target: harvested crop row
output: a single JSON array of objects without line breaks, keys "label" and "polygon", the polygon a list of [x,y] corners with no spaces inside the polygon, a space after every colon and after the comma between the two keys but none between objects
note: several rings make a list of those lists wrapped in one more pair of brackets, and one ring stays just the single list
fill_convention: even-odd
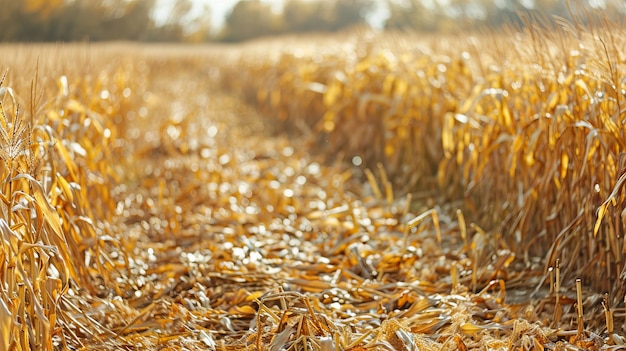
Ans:
[{"label": "harvested crop row", "polygon": [[495,249],[513,248],[520,257],[541,256],[546,270],[560,260],[560,269],[571,284],[576,277],[584,278],[584,284],[598,291],[609,291],[612,304],[621,304],[625,292],[623,255],[624,229],[621,220],[624,207],[622,153],[626,144],[624,132],[625,116],[624,36],[622,28],[599,17],[586,19],[586,26],[559,20],[559,25],[547,28],[530,21],[524,31],[495,35],[421,39],[404,36],[361,34],[337,39],[313,38],[305,43],[265,42],[252,43],[238,56],[220,65],[224,87],[243,93],[269,115],[284,123],[285,129],[306,134],[320,153],[349,160],[358,155],[372,170],[380,162],[388,172],[396,190],[401,192],[422,191],[438,185],[440,194],[449,199],[464,198],[466,211],[474,221],[489,229]]}]

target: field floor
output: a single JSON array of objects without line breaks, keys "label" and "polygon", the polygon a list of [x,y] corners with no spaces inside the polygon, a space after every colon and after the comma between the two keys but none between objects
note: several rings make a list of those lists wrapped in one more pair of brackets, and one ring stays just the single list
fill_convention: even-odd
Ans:
[{"label": "field floor", "polygon": [[263,117],[239,98],[220,89],[206,77],[211,72],[179,67],[176,71],[152,72],[149,81],[148,115],[129,124],[129,134],[135,138],[131,176],[116,195],[125,199],[122,228],[128,232],[129,270],[125,279],[133,291],[103,293],[100,297],[77,298],[76,303],[91,304],[73,318],[87,325],[100,326],[93,331],[76,330],[86,349],[231,350],[257,349],[268,350],[456,350],[563,349],[572,342],[582,347],[601,347],[601,339],[589,334],[577,334],[572,300],[563,299],[561,323],[552,325],[555,297],[549,293],[547,281],[540,289],[544,268],[531,259],[525,264],[505,250],[492,257],[485,255],[487,240],[479,235],[464,240],[454,204],[440,204],[435,193],[394,199],[385,194],[385,176],[380,169],[373,172],[381,197],[356,167],[322,162],[303,140],[276,133]]}]

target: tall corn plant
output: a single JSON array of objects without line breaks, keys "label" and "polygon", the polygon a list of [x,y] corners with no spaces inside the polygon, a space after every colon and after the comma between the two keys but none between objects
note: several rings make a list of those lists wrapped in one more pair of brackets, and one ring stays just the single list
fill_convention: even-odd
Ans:
[{"label": "tall corn plant", "polygon": [[[48,195],[42,183],[36,179],[35,175],[41,155],[38,145],[33,142],[34,131],[32,118],[26,118],[15,98],[13,90],[0,84],[1,103],[0,136],[0,159],[1,193],[0,230],[2,236],[0,256],[0,279],[2,286],[0,293],[0,347],[6,350],[38,349],[53,350],[52,337],[57,327],[57,309],[59,298],[67,288],[70,277],[77,274],[70,263],[73,259],[68,247],[58,214],[48,201]],[[1,81],[4,83],[6,73]]]},{"label": "tall corn plant", "polygon": [[[470,198],[477,201],[482,223],[490,223],[496,232],[503,233],[510,247],[517,247],[520,254],[546,255],[546,267],[555,265],[557,259],[561,260],[561,271],[568,277],[584,277],[597,290],[612,291],[615,304],[623,297],[622,263],[623,230],[619,221],[623,198],[620,194],[620,158],[625,146],[623,96],[624,77],[621,73],[620,47],[624,44],[612,33],[620,28],[605,21],[599,27],[584,27],[558,18],[559,26],[546,29],[545,23],[529,21],[525,32],[510,36],[516,40],[515,49],[494,58],[493,71],[461,104],[456,114],[447,114],[443,136],[447,158],[442,163],[454,162],[461,172]],[[605,216],[612,219],[603,222]]]},{"label": "tall corn plant", "polygon": [[57,78],[56,90],[38,91],[37,75],[31,87],[31,109],[20,108],[20,97],[5,83],[6,73],[0,85],[1,118],[0,123],[0,173],[1,177],[0,230],[1,235],[0,258],[0,350],[50,350],[64,344],[68,335],[74,344],[80,344],[81,333],[90,329],[88,320],[78,320],[67,311],[71,303],[63,297],[67,292],[96,295],[110,291],[119,296],[126,296],[127,272],[126,254],[129,249],[123,246],[122,236],[114,233],[111,225],[117,203],[110,192],[121,176],[117,167],[124,163],[110,161],[122,158],[123,147],[118,138],[125,121],[115,120],[115,116],[124,116],[133,104],[130,92],[134,88],[128,68],[121,65],[111,74],[100,73],[93,82],[87,77],[72,83],[64,76]]}]

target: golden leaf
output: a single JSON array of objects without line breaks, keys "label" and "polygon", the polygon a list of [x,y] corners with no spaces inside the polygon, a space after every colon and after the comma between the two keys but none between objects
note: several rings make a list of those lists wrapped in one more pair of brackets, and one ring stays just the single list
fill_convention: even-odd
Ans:
[{"label": "golden leaf", "polygon": [[9,350],[9,346],[11,339],[11,330],[13,326],[13,317],[7,305],[3,298],[0,298],[0,349],[5,350]]},{"label": "golden leaf", "polygon": [[243,306],[237,306],[231,307],[227,313],[234,314],[248,315],[252,315],[256,314],[256,310],[252,307],[247,305]]}]

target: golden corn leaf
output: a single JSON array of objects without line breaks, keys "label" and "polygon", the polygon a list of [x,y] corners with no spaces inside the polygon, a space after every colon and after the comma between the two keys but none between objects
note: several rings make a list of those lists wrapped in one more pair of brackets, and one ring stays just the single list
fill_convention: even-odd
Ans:
[{"label": "golden corn leaf", "polygon": [[513,122],[510,111],[506,102],[506,100],[504,101],[502,101],[502,114],[505,126],[512,130],[512,126]]},{"label": "golden corn leaf", "polygon": [[533,151],[526,153],[524,157],[524,161],[527,167],[528,166],[533,166],[535,162],[535,155],[534,151]]},{"label": "golden corn leaf", "polygon": [[62,191],[64,195],[65,195],[68,202],[72,203],[74,202],[74,198],[72,190],[69,184],[66,179],[59,174],[57,173],[56,181],[57,180],[58,181]]},{"label": "golden corn leaf", "polygon": [[231,308],[227,311],[231,314],[235,314],[252,315],[256,314],[256,310],[252,307],[247,305],[243,306],[235,306]]},{"label": "golden corn leaf", "polygon": [[464,157],[465,155],[463,147],[463,142],[464,141],[460,140],[457,142],[456,151],[457,149],[456,160],[457,165],[459,165],[463,164]]},{"label": "golden corn leaf", "polygon": [[620,140],[621,136],[620,137],[620,132],[618,127],[611,117],[604,111],[600,113],[600,117],[603,124],[604,128],[608,131],[614,136],[616,140]]},{"label": "golden corn leaf", "polygon": [[248,302],[253,301],[261,297],[264,293],[263,291],[256,291],[251,293],[246,296],[245,301]]},{"label": "golden corn leaf", "polygon": [[447,183],[447,175],[446,171],[449,160],[446,158],[440,162],[438,166],[437,177],[437,182],[439,186],[440,189],[444,189],[446,187]]},{"label": "golden corn leaf", "polygon": [[[56,239],[54,242],[58,248],[61,258],[65,262],[72,262],[72,257],[68,250],[69,246],[63,233],[59,216],[55,209],[50,204],[47,199],[43,188],[40,183],[33,178],[27,175],[23,175],[30,180],[30,184],[33,189],[34,196],[36,205],[43,216],[45,221],[51,229]],[[80,277],[73,264],[68,265],[63,263],[63,269],[68,270],[74,278],[80,281]],[[68,277],[66,273],[64,277]],[[60,269],[62,267],[56,267]]]},{"label": "golden corn leaf", "polygon": [[612,192],[602,205],[598,208],[597,213],[597,219],[593,231],[594,237],[596,237],[600,227],[609,205],[614,202],[616,197],[623,185],[626,181],[626,173],[624,173],[617,181]]},{"label": "golden corn leaf", "polygon": [[611,202],[605,202],[598,208],[597,213],[597,218],[596,223],[595,223],[593,232],[594,236],[595,237],[599,231],[601,224],[607,210],[608,206]]},{"label": "golden corn leaf", "polygon": [[441,244],[442,240],[440,226],[439,217],[437,212],[435,209],[432,214],[432,218],[435,229],[436,237],[439,244]]},{"label": "golden corn leaf", "polygon": [[396,96],[401,97],[405,96],[406,93],[408,89],[408,83],[404,80],[398,80],[396,81],[395,94]]},{"label": "golden corn leaf", "polygon": [[5,350],[9,350],[9,346],[11,339],[11,331],[13,324],[13,317],[4,299],[0,298],[0,349]]},{"label": "golden corn leaf", "polygon": [[[13,229],[9,227],[8,223],[2,218],[0,218],[0,231],[2,234],[4,243],[9,245],[12,252],[17,253],[19,249],[20,238]],[[3,257],[8,254],[3,252]],[[3,249],[7,247],[3,245]]]},{"label": "golden corn leaf", "polygon": [[561,167],[560,178],[563,179],[567,176],[568,167],[569,163],[569,157],[567,153],[566,152],[562,152],[561,159]]},{"label": "golden corn leaf", "polygon": [[509,175],[512,179],[514,177],[517,166],[517,162],[518,162],[517,156],[521,149],[522,149],[523,139],[521,134],[518,134],[513,142],[512,148],[510,156],[511,158],[510,160]]},{"label": "golden corn leaf", "polygon": [[332,107],[338,100],[341,94],[342,89],[341,87],[341,83],[335,81],[328,86],[326,93],[325,93],[323,98],[324,106],[328,108]]},{"label": "golden corn leaf", "polygon": [[446,157],[450,157],[452,150],[453,152],[454,145],[452,132],[454,129],[454,125],[455,121],[454,116],[451,112],[447,112],[445,116],[445,123],[442,129],[441,134],[441,140],[444,152]]},{"label": "golden corn leaf", "polygon": [[77,179],[78,179],[77,170],[76,171],[76,166],[73,159],[70,155],[67,149],[63,144],[62,142],[56,142],[54,145],[56,149],[60,154],[62,159],[68,170],[71,176],[71,180],[73,181]]},{"label": "golden corn leaf", "polygon": [[467,322],[460,326],[462,332],[468,334],[474,334],[482,330],[484,330],[484,328],[478,325],[468,322]]},{"label": "golden corn leaf", "polygon": [[547,106],[546,107],[546,111],[552,111],[556,107],[559,102],[559,98],[560,98],[559,94],[556,92],[552,92],[549,97],[548,100]]}]

